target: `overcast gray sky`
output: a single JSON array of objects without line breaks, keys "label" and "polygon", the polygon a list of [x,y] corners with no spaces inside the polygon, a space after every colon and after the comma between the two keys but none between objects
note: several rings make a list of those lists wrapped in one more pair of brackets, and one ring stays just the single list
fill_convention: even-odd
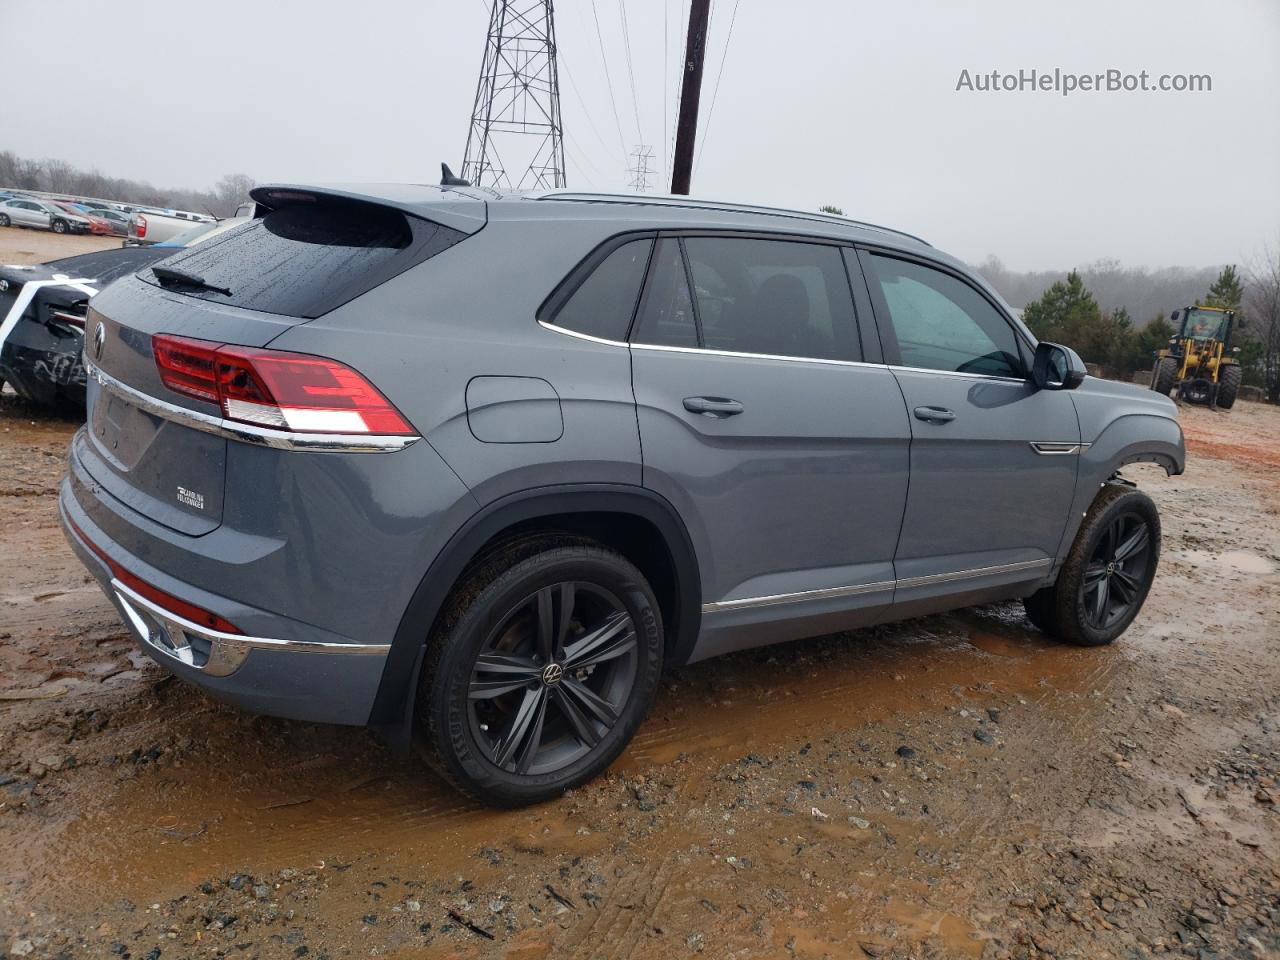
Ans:
[{"label": "overcast gray sky", "polygon": [[[1274,0],[898,0],[714,0],[694,195],[808,208],[838,204],[848,215],[913,231],[973,263],[993,252],[1015,269],[1065,268],[1108,256],[1136,265],[1203,265],[1244,261],[1280,241],[1280,4]],[[0,147],[168,186],[205,187],[229,172],[245,172],[261,181],[436,180],[441,159],[460,167],[487,20],[487,0],[0,0],[0,91],[4,91]],[[561,0],[556,4],[570,187],[621,190],[628,179],[625,152],[640,140],[653,145],[664,191],[687,0]],[[1048,71],[1210,74],[1211,93],[957,92],[961,73]],[[622,9],[629,24],[635,99],[623,40]]]}]

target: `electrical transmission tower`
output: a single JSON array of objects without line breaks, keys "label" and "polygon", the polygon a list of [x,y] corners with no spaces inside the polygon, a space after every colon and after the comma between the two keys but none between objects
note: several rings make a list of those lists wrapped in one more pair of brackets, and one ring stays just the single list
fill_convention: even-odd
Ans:
[{"label": "electrical transmission tower", "polygon": [[553,6],[553,0],[493,0],[485,50],[472,113],[461,177],[476,185],[522,189],[556,188],[566,186]]},{"label": "electrical transmission tower", "polygon": [[629,184],[635,192],[647,192],[649,188],[649,177],[657,172],[649,167],[654,155],[652,148],[647,145],[639,144],[633,148],[631,155],[632,165],[627,171],[633,175]]}]

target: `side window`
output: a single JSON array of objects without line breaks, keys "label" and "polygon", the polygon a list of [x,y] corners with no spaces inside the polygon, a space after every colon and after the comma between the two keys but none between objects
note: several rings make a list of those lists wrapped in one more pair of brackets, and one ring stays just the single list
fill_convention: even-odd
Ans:
[{"label": "side window", "polygon": [[654,253],[641,309],[631,338],[634,343],[664,346],[699,347],[698,332],[679,240],[665,239],[659,241]]},{"label": "side window", "polygon": [[653,241],[646,238],[623,243],[597,265],[555,314],[551,322],[568,330],[604,339],[624,341],[634,313]]},{"label": "side window", "polygon": [[902,365],[919,368],[1020,378],[1025,375],[1017,337],[1012,327],[983,296],[967,284],[939,270],[885,256],[873,255],[864,258],[872,265],[873,282],[881,292]]},{"label": "side window", "polygon": [[698,237],[684,240],[694,287],[703,343],[707,349],[802,358],[861,360],[852,299],[840,249],[830,245],[790,241],[724,237]]}]

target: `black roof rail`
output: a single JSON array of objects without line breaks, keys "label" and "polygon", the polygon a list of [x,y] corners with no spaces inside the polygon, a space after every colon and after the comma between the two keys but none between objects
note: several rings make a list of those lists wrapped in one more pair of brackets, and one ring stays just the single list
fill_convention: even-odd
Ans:
[{"label": "black roof rail", "polygon": [[554,191],[537,195],[536,200],[576,200],[585,202],[624,203],[639,205],[670,206],[691,209],[704,209],[731,212],[754,213],[763,215],[785,217],[859,227],[902,236],[927,246],[932,246],[929,242],[918,236],[898,229],[836,215],[730,202],[698,200],[682,196],[668,195],[648,196],[625,194],[591,193],[575,191]]}]

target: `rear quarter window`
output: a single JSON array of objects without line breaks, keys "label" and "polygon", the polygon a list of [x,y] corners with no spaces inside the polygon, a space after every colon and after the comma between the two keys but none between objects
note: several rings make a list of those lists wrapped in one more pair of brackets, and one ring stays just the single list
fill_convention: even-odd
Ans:
[{"label": "rear quarter window", "polygon": [[544,312],[542,319],[568,330],[598,338],[616,341],[625,341],[636,307],[653,243],[650,237],[626,241],[591,266],[578,270],[568,278],[565,289],[573,292],[558,291],[551,300],[560,304]]},{"label": "rear quarter window", "polygon": [[[319,202],[295,203],[267,213],[263,218],[166,259],[163,265],[201,277],[207,284],[231,290],[230,295],[196,287],[166,286],[173,292],[268,313],[308,318],[319,317],[450,247],[466,236],[459,231],[376,204],[327,198]],[[141,275],[146,281],[159,284],[149,269]]]}]

